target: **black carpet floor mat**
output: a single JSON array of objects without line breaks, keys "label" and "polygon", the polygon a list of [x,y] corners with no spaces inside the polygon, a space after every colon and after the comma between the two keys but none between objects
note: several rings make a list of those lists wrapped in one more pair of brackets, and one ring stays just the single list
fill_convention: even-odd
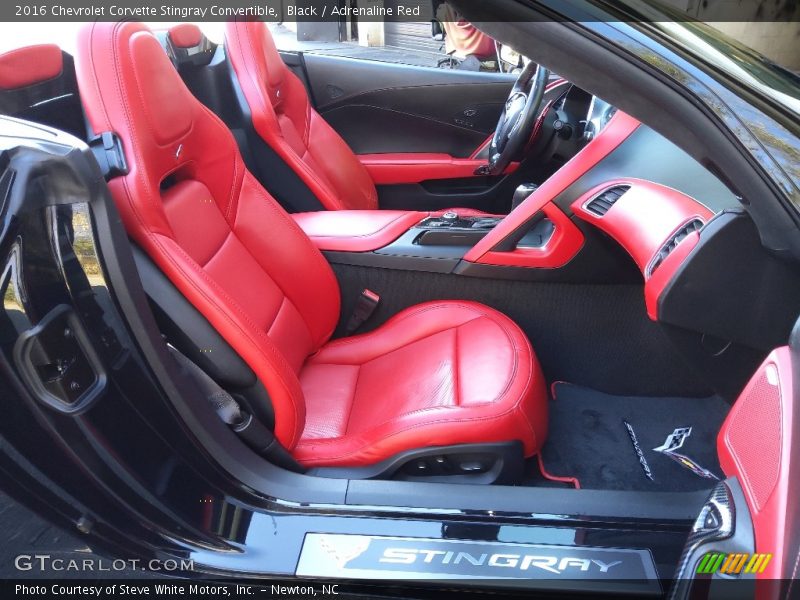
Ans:
[{"label": "black carpet floor mat", "polygon": [[[675,429],[691,427],[691,432],[678,452],[718,476],[722,476],[716,452],[716,436],[731,406],[719,397],[691,398],[614,396],[573,384],[555,383],[554,388],[555,399],[550,402],[550,426],[548,439],[542,451],[544,466],[550,475],[578,478],[581,488],[648,491],[691,491],[711,488],[715,481],[700,476],[654,448],[661,446]],[[624,421],[632,427],[653,478],[648,480]]]}]

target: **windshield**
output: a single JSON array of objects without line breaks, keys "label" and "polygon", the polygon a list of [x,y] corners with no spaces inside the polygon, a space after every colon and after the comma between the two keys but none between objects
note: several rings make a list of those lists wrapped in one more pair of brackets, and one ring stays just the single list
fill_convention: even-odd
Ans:
[{"label": "windshield", "polygon": [[654,25],[675,41],[689,48],[697,55],[738,81],[777,102],[794,113],[800,116],[800,77],[792,72],[777,65],[753,50],[741,44],[703,22],[656,22]]}]

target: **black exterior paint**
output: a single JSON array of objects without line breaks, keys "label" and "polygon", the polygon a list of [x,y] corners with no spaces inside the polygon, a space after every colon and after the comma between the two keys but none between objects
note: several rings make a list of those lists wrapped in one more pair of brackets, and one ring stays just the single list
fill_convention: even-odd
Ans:
[{"label": "black exterior paint", "polygon": [[[0,423],[0,484],[16,498],[69,529],[83,517],[90,544],[110,554],[122,556],[191,556],[207,573],[292,576],[305,533],[317,531],[511,542],[557,542],[596,546],[649,548],[662,578],[671,576],[692,522],[704,495],[617,495],[600,492],[561,490],[503,490],[510,498],[524,491],[531,510],[488,510],[479,491],[470,497],[451,498],[458,492],[432,484],[418,488],[412,511],[395,503],[410,491],[405,482],[316,482],[301,490],[298,479],[282,478],[240,444],[207,407],[193,402],[191,382],[182,379],[163,348],[135,271],[125,236],[98,170],[85,149],[75,149],[75,140],[36,130],[22,131],[18,139],[1,138],[0,168],[15,171],[14,181],[0,180],[0,263],[4,301],[10,279],[26,314],[14,321],[0,317],[0,392],[5,417]],[[102,395],[80,415],[67,416],[37,402],[16,375],[12,350],[21,327],[39,322],[56,307],[71,305],[96,348],[106,348],[101,357],[108,379]],[[83,239],[101,255],[100,277],[87,278],[87,267],[72,255],[69,225],[83,204],[91,217]],[[756,222],[764,241],[779,241],[797,233],[793,221],[767,214],[777,206],[766,201]],[[766,176],[775,178],[768,187],[793,197],[792,186],[780,169],[766,169]],[[731,111],[748,110],[744,99],[727,98]],[[782,141],[796,149],[799,141],[783,128]],[[261,489],[266,478],[275,476],[269,493]],[[693,74],[707,85],[719,85],[700,73]],[[662,56],[668,62],[675,58],[664,49]],[[498,505],[506,501],[493,489]],[[769,106],[757,109],[769,118]]]}]

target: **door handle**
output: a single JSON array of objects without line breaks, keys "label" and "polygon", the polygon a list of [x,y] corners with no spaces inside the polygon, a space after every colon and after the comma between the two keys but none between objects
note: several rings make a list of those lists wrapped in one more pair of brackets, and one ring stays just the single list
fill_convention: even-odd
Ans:
[{"label": "door handle", "polygon": [[19,374],[30,391],[37,400],[65,414],[78,414],[87,410],[105,389],[107,378],[101,362],[82,324],[70,306],[63,304],[55,307],[33,327],[21,334],[14,346],[13,355]]}]

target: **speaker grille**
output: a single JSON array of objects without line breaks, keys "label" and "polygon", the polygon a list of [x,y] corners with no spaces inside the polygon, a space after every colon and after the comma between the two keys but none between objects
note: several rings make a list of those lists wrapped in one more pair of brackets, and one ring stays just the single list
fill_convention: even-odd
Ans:
[{"label": "speaker grille", "polygon": [[764,507],[776,485],[780,469],[782,438],[781,407],[781,392],[776,365],[768,362],[756,377],[756,381],[737,401],[735,411],[731,416],[727,437],[730,450],[740,467],[744,487],[748,489],[758,512]]}]

